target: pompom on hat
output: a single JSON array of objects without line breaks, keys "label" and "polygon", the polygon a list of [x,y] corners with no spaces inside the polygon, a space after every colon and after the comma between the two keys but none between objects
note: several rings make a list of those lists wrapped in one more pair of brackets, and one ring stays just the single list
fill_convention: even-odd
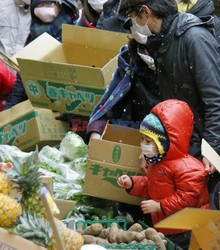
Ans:
[{"label": "pompom on hat", "polygon": [[163,126],[163,125],[157,116],[152,113],[150,113],[144,118],[140,125],[140,133],[141,133],[153,139],[157,146],[160,155],[163,155],[168,151],[169,147],[169,139],[165,129]]}]

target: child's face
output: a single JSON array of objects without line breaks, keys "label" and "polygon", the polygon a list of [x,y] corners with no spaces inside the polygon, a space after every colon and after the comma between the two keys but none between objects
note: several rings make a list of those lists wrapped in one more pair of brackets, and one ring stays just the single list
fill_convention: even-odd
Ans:
[{"label": "child's face", "polygon": [[156,143],[155,144],[154,140],[147,136],[141,133],[141,143],[142,145],[146,145],[150,146],[151,150],[151,154],[153,155],[157,155],[159,153]]}]

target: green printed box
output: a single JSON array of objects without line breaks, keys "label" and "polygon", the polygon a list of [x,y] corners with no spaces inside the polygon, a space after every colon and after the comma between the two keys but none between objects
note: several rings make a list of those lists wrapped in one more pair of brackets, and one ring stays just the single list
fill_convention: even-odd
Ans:
[{"label": "green printed box", "polygon": [[22,150],[33,150],[38,143],[39,148],[45,145],[54,145],[60,142],[63,138],[68,130],[68,128],[65,123],[55,119],[55,117],[59,116],[59,112],[52,112],[51,110],[38,108],[34,108],[31,104],[29,100],[27,100],[5,111],[1,112],[0,129],[0,144],[12,145],[16,146]]},{"label": "green printed box", "polygon": [[102,136],[102,140],[92,139],[89,148],[89,159],[86,172],[84,187],[84,193],[93,196],[125,203],[139,205],[141,200],[140,198],[130,195],[122,188],[117,185],[117,180],[121,175],[126,174],[130,176],[135,175],[142,175],[139,165],[139,157],[141,152],[140,147],[140,135],[138,130],[121,126],[112,125],[108,124],[106,129]]},{"label": "green printed box", "polygon": [[127,34],[120,33],[86,28],[70,25],[63,25],[62,30],[62,44],[47,33],[44,33],[17,53],[12,59],[19,64],[20,72],[26,92],[33,106],[44,108],[67,113],[89,116],[96,105],[102,96],[112,77],[114,71],[117,65],[117,56],[121,47],[127,43]]}]

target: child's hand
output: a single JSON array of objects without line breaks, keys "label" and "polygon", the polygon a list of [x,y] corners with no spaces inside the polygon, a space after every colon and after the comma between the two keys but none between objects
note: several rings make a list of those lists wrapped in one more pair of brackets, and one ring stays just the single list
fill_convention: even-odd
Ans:
[{"label": "child's hand", "polygon": [[145,200],[141,202],[141,208],[144,214],[157,212],[161,212],[161,208],[160,203],[153,200]]},{"label": "child's hand", "polygon": [[131,188],[132,184],[131,178],[127,175],[123,175],[119,177],[117,183],[119,186],[124,188],[127,189]]}]

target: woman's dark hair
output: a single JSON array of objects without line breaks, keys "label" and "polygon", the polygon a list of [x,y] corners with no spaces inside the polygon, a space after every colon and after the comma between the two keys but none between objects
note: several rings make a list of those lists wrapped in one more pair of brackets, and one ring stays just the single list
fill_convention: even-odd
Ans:
[{"label": "woman's dark hair", "polygon": [[147,0],[141,5],[145,5],[149,7],[152,11],[154,15],[158,18],[162,18],[166,17],[170,15],[176,14],[178,11],[177,4],[175,0]]}]

